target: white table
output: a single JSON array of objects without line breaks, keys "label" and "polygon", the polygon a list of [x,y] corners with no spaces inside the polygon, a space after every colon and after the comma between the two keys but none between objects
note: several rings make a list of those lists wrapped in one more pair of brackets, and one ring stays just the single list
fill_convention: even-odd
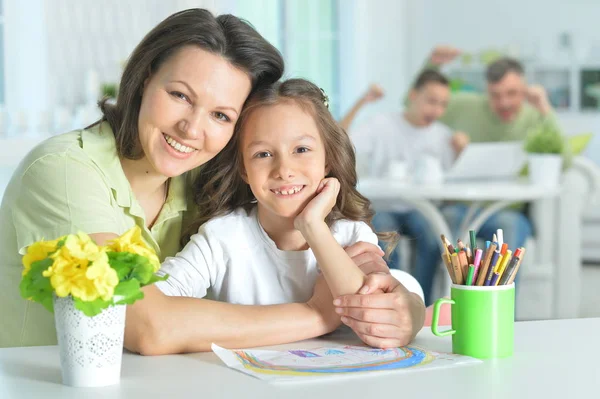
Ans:
[{"label": "white table", "polygon": [[[121,383],[115,386],[100,388],[73,388],[61,385],[58,347],[37,347],[0,349],[0,398],[30,398],[59,399],[78,398],[128,398],[132,399],[165,398],[299,398],[303,399],[314,398],[455,398],[459,399],[478,398],[544,398],[599,397],[600,366],[597,357],[600,352],[597,333],[600,329],[600,318],[527,322],[520,322],[515,324],[515,352],[513,357],[448,369],[426,370],[382,374],[354,375],[348,378],[311,383],[276,385],[259,380],[228,368],[212,353],[152,357],[124,354]],[[427,328],[418,335],[415,343],[437,351],[451,351],[451,339],[434,337]],[[324,340],[357,344],[357,339],[345,333],[335,336],[288,345],[282,347],[307,348],[322,345]]]},{"label": "white table", "polygon": [[[449,238],[459,238],[468,243],[468,230],[477,231],[491,215],[515,203],[529,202],[534,204],[534,213],[544,215],[534,220],[538,248],[553,248],[556,222],[555,203],[560,191],[530,184],[527,180],[497,181],[447,182],[434,185],[420,185],[396,181],[388,178],[382,179],[364,178],[359,181],[358,190],[371,200],[376,210],[392,210],[401,202],[420,212],[429,222],[434,232],[445,235]],[[440,201],[466,201],[470,203],[469,209],[458,231],[458,237],[455,237],[436,203]],[[535,257],[537,263],[553,271],[556,255],[551,251],[538,251]],[[442,295],[447,295],[451,283],[447,273],[442,273],[444,280]],[[558,250],[571,248],[572,243],[564,243]],[[442,244],[440,239],[440,249]]]},{"label": "white table", "polygon": [[[422,212],[428,220],[440,233],[447,234],[449,238],[453,236],[438,207],[432,201],[469,201],[471,205],[464,222],[459,230],[461,239],[468,240],[468,230],[478,230],[485,221],[494,213],[515,203],[527,202],[555,198],[559,193],[559,189],[551,189],[530,184],[527,180],[500,181],[449,182],[433,185],[419,185],[403,182],[398,182],[388,179],[361,179],[358,186],[359,191],[371,200],[376,209],[393,209],[400,201]],[[475,218],[476,211],[482,207],[482,212]]]}]

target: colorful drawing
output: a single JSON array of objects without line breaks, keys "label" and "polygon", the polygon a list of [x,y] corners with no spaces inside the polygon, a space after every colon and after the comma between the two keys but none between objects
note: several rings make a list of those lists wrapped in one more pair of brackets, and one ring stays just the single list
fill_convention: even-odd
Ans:
[{"label": "colorful drawing", "polygon": [[[300,375],[306,374],[355,372],[412,367],[431,362],[434,358],[424,350],[416,347],[406,347],[383,350],[363,347],[345,346],[343,351],[336,350],[340,353],[331,353],[331,348],[319,348],[311,352],[298,350],[285,352],[266,361],[254,356],[249,351],[233,351],[245,368],[260,372]],[[299,355],[303,359],[296,359]],[[309,352],[311,356],[304,355]],[[320,358],[314,360],[308,358]]]},{"label": "colorful drawing", "polygon": [[377,349],[365,346],[331,345],[324,347],[283,351],[247,350],[229,350],[213,345],[213,350],[228,366],[261,379],[272,380],[286,380],[309,376],[339,375],[348,373],[402,370],[419,368],[446,367],[456,364],[478,362],[477,360],[462,356],[450,354],[433,352],[417,346],[411,346],[387,349]]},{"label": "colorful drawing", "polygon": [[301,350],[290,350],[289,353],[297,356],[305,358],[312,357],[318,357],[320,356],[312,352]]}]

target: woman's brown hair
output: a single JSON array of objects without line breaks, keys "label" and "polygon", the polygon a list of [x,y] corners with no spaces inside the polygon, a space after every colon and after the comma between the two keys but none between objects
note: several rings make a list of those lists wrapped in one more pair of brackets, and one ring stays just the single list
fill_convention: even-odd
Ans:
[{"label": "woman's brown hair", "polygon": [[[233,138],[221,153],[205,164],[194,185],[194,195],[198,210],[197,219],[188,232],[193,235],[202,224],[215,217],[225,215],[240,207],[250,210],[255,204],[255,199],[249,187],[242,178],[243,162],[240,148],[241,134],[250,115],[259,108],[268,107],[287,102],[295,104],[314,118],[324,144],[327,164],[329,171],[327,176],[337,178],[341,184],[336,204],[326,219],[328,226],[338,219],[346,219],[365,222],[372,227],[371,222],[374,212],[368,199],[358,192],[355,151],[349,136],[335,121],[328,109],[328,100],[324,92],[312,83],[303,79],[291,79],[259,89],[251,95],[238,120]],[[387,245],[388,253],[392,251],[397,241],[397,233],[378,233],[379,238],[391,244]]]},{"label": "woman's brown hair", "polygon": [[150,31],[135,48],[128,60],[121,79],[116,104],[111,104],[105,99],[99,103],[103,116],[102,120],[108,121],[114,133],[119,156],[130,159],[138,159],[144,156],[139,140],[138,125],[144,82],[156,72],[164,62],[182,47],[191,45],[221,56],[236,67],[247,73],[251,80],[253,90],[265,84],[270,84],[278,80],[283,75],[284,65],[282,57],[278,50],[269,43],[248,23],[232,15],[213,16],[209,11],[202,9],[189,9],[171,15]]}]

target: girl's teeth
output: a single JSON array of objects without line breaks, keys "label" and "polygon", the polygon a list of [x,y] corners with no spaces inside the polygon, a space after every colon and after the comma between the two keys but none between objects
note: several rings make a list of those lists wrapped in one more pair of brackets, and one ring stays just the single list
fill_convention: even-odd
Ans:
[{"label": "girl's teeth", "polygon": [[276,193],[282,195],[289,195],[294,194],[300,191],[301,191],[302,187],[298,186],[299,187],[295,187],[288,190],[283,190],[279,191],[275,190]]}]

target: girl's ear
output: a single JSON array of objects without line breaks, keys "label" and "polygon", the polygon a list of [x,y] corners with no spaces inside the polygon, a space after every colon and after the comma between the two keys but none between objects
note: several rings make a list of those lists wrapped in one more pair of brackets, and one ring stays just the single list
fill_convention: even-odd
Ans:
[{"label": "girl's ear", "polygon": [[243,181],[247,184],[249,184],[248,181],[247,174],[244,168],[242,167],[240,171],[240,175]]}]

